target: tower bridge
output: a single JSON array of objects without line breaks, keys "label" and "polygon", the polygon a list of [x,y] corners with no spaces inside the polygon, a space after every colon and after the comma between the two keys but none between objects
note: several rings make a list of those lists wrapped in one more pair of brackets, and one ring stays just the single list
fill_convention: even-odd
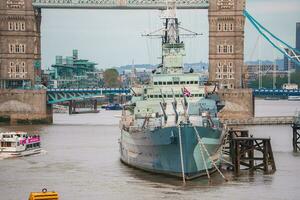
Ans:
[{"label": "tower bridge", "polygon": [[[99,95],[102,91],[109,92],[113,92],[104,89],[80,91],[62,90],[58,91],[12,90],[18,88],[29,88],[40,82],[41,64],[41,26],[42,14],[41,9],[47,8],[64,9],[164,9],[166,6],[166,0],[1,0],[0,5],[0,94],[0,123],[3,116],[14,120],[21,119],[32,120],[49,119],[51,104],[53,103],[80,97],[84,98],[95,95]],[[290,48],[261,25],[248,13],[244,12],[246,5],[246,0],[177,0],[176,2],[178,9],[208,9],[209,33],[209,81],[218,82],[221,88],[226,89],[241,89],[243,85],[244,49],[244,34],[245,16],[249,19],[255,28],[276,48],[281,51],[281,48],[275,45],[270,38]],[[225,100],[232,100],[236,103],[241,104],[248,105],[250,112],[251,108],[252,95],[270,94],[270,93],[278,95],[284,93],[273,91],[254,91],[254,93],[247,91],[237,90],[233,92],[224,91],[223,96]],[[129,90],[123,91],[114,90],[115,93],[125,93]],[[291,56],[287,55],[289,59],[293,59]],[[247,103],[244,102],[247,95]],[[37,110],[36,108],[37,103],[39,105]],[[8,113],[7,108],[10,109]]]},{"label": "tower bridge", "polygon": [[[47,8],[64,9],[162,9],[166,8],[166,0],[12,0],[3,0],[0,4],[0,18],[2,23],[0,25],[1,44],[0,51],[0,88],[6,88],[31,87],[40,80],[41,62],[41,29],[40,31],[42,16],[41,9]],[[218,81],[223,88],[242,88],[242,70],[244,63],[244,30],[245,18],[243,14],[246,4],[246,0],[176,0],[176,5],[178,9],[208,9],[209,33],[209,71],[209,81]]]}]

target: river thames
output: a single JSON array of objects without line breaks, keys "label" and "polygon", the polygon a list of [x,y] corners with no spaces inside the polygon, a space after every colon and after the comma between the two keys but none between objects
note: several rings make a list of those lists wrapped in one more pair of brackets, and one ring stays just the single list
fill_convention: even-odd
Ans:
[{"label": "river thames", "polygon": [[[263,175],[260,171],[251,176],[245,174],[238,178],[233,177],[231,171],[224,174],[231,180],[224,182],[218,173],[212,174],[213,180],[209,183],[206,177],[187,182],[187,186],[182,186],[182,182],[178,179],[152,174],[134,169],[122,164],[119,159],[118,139],[120,132],[118,126],[120,111],[102,111],[96,114],[82,114],[78,115],[54,114],[54,125],[30,126],[0,126],[0,131],[6,131],[21,130],[40,134],[44,153],[40,155],[20,158],[0,160],[0,200],[16,200],[27,199],[31,191],[41,191],[42,188],[46,188],[50,191],[57,191],[61,200],[100,199],[174,199],[241,199],[245,200],[260,199],[281,199],[295,200],[300,198],[300,154],[292,153],[292,130],[290,126],[271,126],[249,127],[250,133],[257,137],[270,137],[275,158],[277,170],[274,175]],[[295,115],[296,110],[300,111],[300,102],[282,101],[272,101],[256,100],[256,116]]]}]

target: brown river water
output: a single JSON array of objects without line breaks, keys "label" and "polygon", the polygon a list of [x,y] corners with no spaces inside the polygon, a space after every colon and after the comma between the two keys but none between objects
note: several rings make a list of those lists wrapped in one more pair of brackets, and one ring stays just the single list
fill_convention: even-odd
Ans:
[{"label": "brown river water", "polygon": [[[292,130],[290,126],[271,126],[249,127],[250,133],[257,137],[271,137],[272,146],[274,153],[277,169],[274,175],[264,175],[258,172],[251,176],[246,173],[236,179],[231,172],[225,172],[229,182],[224,182],[218,173],[212,174],[212,179],[209,183],[206,177],[187,182],[187,186],[183,186],[181,181],[177,179],[149,173],[127,167],[120,162],[119,157],[118,143],[119,131],[118,124],[120,111],[102,111],[96,114],[83,114],[70,116],[66,114],[54,114],[54,125],[32,126],[0,127],[0,131],[6,131],[19,130],[40,133],[43,147],[45,153],[38,155],[20,158],[0,160],[0,200],[27,200],[31,191],[41,191],[42,188],[46,188],[50,191],[58,191],[61,200],[75,200],[88,199],[92,200],[105,199],[129,199],[133,200],[146,199],[224,199],[236,200],[241,199],[246,200],[261,199],[296,200],[300,199],[300,154],[292,154]],[[300,110],[300,102],[280,101],[272,101],[256,100],[256,116],[294,115],[296,110]]]}]

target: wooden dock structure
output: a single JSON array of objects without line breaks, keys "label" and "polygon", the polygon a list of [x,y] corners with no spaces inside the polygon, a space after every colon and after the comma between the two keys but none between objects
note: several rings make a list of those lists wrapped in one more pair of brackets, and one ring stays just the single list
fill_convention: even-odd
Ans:
[{"label": "wooden dock structure", "polygon": [[240,172],[242,166],[244,170],[248,170],[252,173],[256,170],[261,170],[265,172],[263,173],[270,174],[276,172],[276,167],[271,145],[271,141],[270,138],[255,138],[251,136],[249,138],[249,134],[248,130],[236,129],[228,129],[228,135],[227,146],[225,146],[223,153],[231,158],[231,163],[234,171],[237,176],[239,176]]},{"label": "wooden dock structure", "polygon": [[293,127],[293,151],[296,152],[300,152],[300,123],[298,124],[293,124],[292,129]]},{"label": "wooden dock structure", "polygon": [[234,167],[234,171],[236,175],[240,175],[241,166],[246,167],[245,169],[251,171],[249,172],[253,172],[256,170],[262,170],[266,174],[270,174],[276,172],[276,167],[274,158],[271,145],[270,138],[262,138],[242,137],[232,138],[231,153],[232,151],[232,163]]},{"label": "wooden dock structure", "polygon": [[[69,113],[70,115],[74,114],[87,113],[97,113],[99,112],[97,108],[97,100],[95,99],[87,99],[83,100],[70,100],[69,103]],[[80,111],[77,109],[81,109],[83,108],[90,108],[90,110]]]},{"label": "wooden dock structure", "polygon": [[228,126],[239,126],[262,125],[293,125],[297,117],[293,116],[270,116],[268,117],[255,117],[247,119],[235,119],[225,120],[222,122]]}]

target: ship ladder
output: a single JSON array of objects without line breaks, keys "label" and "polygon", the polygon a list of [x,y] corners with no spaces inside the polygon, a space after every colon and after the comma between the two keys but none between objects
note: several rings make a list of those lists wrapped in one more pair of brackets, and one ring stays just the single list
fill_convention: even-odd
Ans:
[{"label": "ship ladder", "polygon": [[[198,142],[200,145],[204,150],[208,157],[210,161],[218,172],[222,177],[225,181],[229,181],[226,178],[217,166],[216,164],[211,157],[201,138],[200,137],[200,136],[196,128],[197,127],[194,127],[195,133],[198,140]],[[206,169],[208,172],[207,166]],[[211,176],[207,177],[210,178],[210,177]],[[205,161],[204,163],[206,163]]]},{"label": "ship ladder", "polygon": [[226,152],[226,145],[229,144],[230,140],[229,142],[230,133],[229,130],[225,124],[224,127],[225,125],[224,129],[224,133],[225,131],[223,138],[221,148],[221,160],[226,163],[230,165],[231,166],[233,166],[233,164],[225,159],[224,160],[223,156]]}]

